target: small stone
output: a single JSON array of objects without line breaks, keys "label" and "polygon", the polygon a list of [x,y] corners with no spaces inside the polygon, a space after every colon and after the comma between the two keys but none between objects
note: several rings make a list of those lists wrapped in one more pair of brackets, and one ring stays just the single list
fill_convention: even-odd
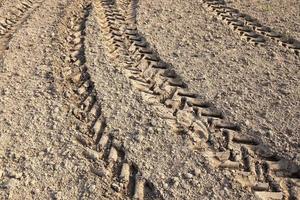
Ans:
[{"label": "small stone", "polygon": [[60,167],[60,165],[58,164],[54,164],[53,166],[53,170],[58,171]]},{"label": "small stone", "polygon": [[138,142],[142,142],[144,140],[144,136],[143,136],[139,134],[140,135],[136,135],[135,140]]},{"label": "small stone", "polygon": [[95,191],[96,187],[96,185],[90,185],[89,190],[91,191]]},{"label": "small stone", "polygon": [[8,89],[4,88],[2,91],[2,95],[5,96],[3,95],[8,95],[10,93]]},{"label": "small stone", "polygon": [[225,194],[225,191],[224,190],[220,190],[220,194],[223,198]]},{"label": "small stone", "polygon": [[230,156],[230,152],[228,151],[224,151],[226,152],[220,152],[216,153],[216,157],[219,159],[217,160],[224,161],[228,160]]},{"label": "small stone", "polygon": [[53,109],[53,113],[58,113],[59,111],[59,107],[56,107]]},{"label": "small stone", "polygon": [[34,180],[30,180],[30,185],[32,185],[36,184],[36,181]]},{"label": "small stone", "polygon": [[155,132],[153,128],[152,127],[148,128],[149,135],[150,134],[154,134]]},{"label": "small stone", "polygon": [[267,137],[271,138],[271,136],[272,138],[274,134],[272,130],[268,130],[266,133]]},{"label": "small stone", "polygon": [[165,178],[164,174],[161,173],[157,174],[159,175],[160,179],[163,179],[161,180],[165,179]]},{"label": "small stone", "polygon": [[178,57],[179,57],[177,53],[173,52],[172,55],[172,56],[177,58]]},{"label": "small stone", "polygon": [[51,149],[52,151],[51,147],[49,147],[45,149],[45,152],[50,154],[51,152],[52,154]]},{"label": "small stone", "polygon": [[193,179],[191,182],[193,186],[196,186],[194,187],[198,186],[198,182],[199,183],[197,179]]},{"label": "small stone", "polygon": [[179,184],[179,178],[177,177],[173,177],[171,180],[173,187],[177,187]]},{"label": "small stone", "polygon": [[94,160],[98,160],[99,158],[99,153],[96,151],[90,149],[86,149],[83,153],[83,154],[86,158]]},{"label": "small stone", "polygon": [[163,186],[163,187],[166,191],[169,187],[168,183],[164,183]]},{"label": "small stone", "polygon": [[63,194],[62,196],[62,192],[59,191],[54,194],[54,199],[60,200],[61,198],[62,200]]},{"label": "small stone", "polygon": [[92,170],[91,171],[95,174],[100,177],[106,177],[110,174],[109,173],[104,167],[101,167],[97,168],[92,168]]},{"label": "small stone", "polygon": [[57,129],[57,125],[55,124],[53,124],[51,128],[53,130]]},{"label": "small stone", "polygon": [[13,171],[8,171],[7,176],[11,178],[20,179],[22,177],[23,173],[21,171],[20,173]]},{"label": "small stone", "polygon": [[289,89],[287,89],[282,88],[278,90],[280,93],[286,96],[292,93],[291,92]]},{"label": "small stone", "polygon": [[174,182],[173,185],[173,187],[176,187],[174,188],[178,187],[179,183],[180,182]]},{"label": "small stone", "polygon": [[245,124],[248,128],[251,124],[249,120],[245,120]]},{"label": "small stone", "polygon": [[230,192],[228,188],[226,187],[224,187],[224,190],[227,196],[228,195],[229,197],[230,193]]},{"label": "small stone", "polygon": [[189,173],[187,173],[183,176],[187,179],[192,179],[193,178],[193,174]]},{"label": "small stone", "polygon": [[150,126],[151,124],[154,128],[157,124],[157,123],[155,119],[151,119]]},{"label": "small stone", "polygon": [[114,183],[111,185],[111,186],[114,191],[119,192],[120,190],[120,186],[118,184]]},{"label": "small stone", "polygon": [[201,174],[201,170],[197,168],[194,168],[193,173],[195,176],[199,176]]}]

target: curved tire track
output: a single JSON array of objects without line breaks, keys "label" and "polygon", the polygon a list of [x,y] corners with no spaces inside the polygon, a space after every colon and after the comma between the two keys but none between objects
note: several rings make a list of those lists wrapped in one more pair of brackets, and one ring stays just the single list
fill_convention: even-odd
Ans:
[{"label": "curved tire track", "polygon": [[[118,11],[117,6],[110,1],[102,1],[93,4],[99,16],[98,19],[105,42],[104,43],[107,49],[107,53],[131,81],[133,87],[141,92],[143,99],[150,104],[153,104],[155,108],[159,107],[161,113],[174,127],[179,134],[188,134],[196,149],[201,149],[208,160],[213,167],[231,172],[233,179],[246,188],[252,190],[257,197],[263,199],[298,199],[300,188],[300,170],[299,166],[295,165],[292,160],[286,159],[272,153],[264,144],[242,132],[238,124],[234,123],[228,122],[221,112],[217,111],[211,104],[205,102],[196,94],[189,91],[187,86],[171,66],[163,61],[146,40],[139,32],[130,13],[135,13],[129,10]],[[127,9],[133,9],[135,6],[129,5]],[[123,18],[120,13],[128,13]],[[121,29],[126,24],[125,32]]]},{"label": "curved tire track", "polygon": [[299,56],[300,54],[300,41],[293,38],[288,37],[280,33],[274,31],[269,27],[262,24],[256,19],[247,14],[242,13],[237,9],[227,6],[223,0],[203,0],[203,7],[210,11],[226,24],[230,26],[234,30],[238,32],[242,37],[242,38],[246,36],[246,40],[251,43],[252,43],[258,39],[260,41],[253,44],[260,43],[265,43],[265,38],[271,39],[281,46],[282,46],[288,49],[292,52]]},{"label": "curved tire track", "polygon": [[[63,70],[63,74],[69,80],[68,84],[72,86],[72,91],[67,91],[67,96],[77,105],[73,112],[76,117],[85,124],[87,130],[81,130],[86,134],[77,135],[76,140],[87,148],[83,153],[86,158],[95,161],[95,165],[91,170],[94,174],[101,176],[105,176],[111,180],[111,186],[116,192],[120,193],[123,198],[138,199],[162,199],[159,192],[150,181],[144,178],[137,165],[129,160],[126,155],[126,151],[122,144],[115,142],[114,137],[106,127],[107,121],[101,110],[101,105],[97,97],[97,93],[90,75],[88,72],[88,67],[85,56],[85,27],[90,13],[91,7],[87,2],[74,4],[70,9],[71,16],[65,19],[65,23],[68,24],[67,50],[68,56],[66,59],[69,64]],[[106,162],[106,171],[98,170],[96,161],[100,159]],[[81,10],[80,12],[73,12],[74,9]]]}]

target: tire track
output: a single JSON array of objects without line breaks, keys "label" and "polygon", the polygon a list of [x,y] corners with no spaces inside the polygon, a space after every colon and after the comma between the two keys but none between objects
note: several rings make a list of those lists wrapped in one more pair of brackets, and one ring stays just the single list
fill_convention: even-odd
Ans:
[{"label": "tire track", "polygon": [[23,0],[16,5],[12,8],[10,10],[5,17],[0,17],[0,58],[4,52],[4,51],[8,49],[8,45],[13,36],[14,33],[17,32],[20,27],[25,23],[28,18],[35,10],[39,8],[44,1]]},{"label": "tire track", "polygon": [[[210,103],[205,102],[196,94],[189,91],[187,86],[171,66],[163,61],[146,40],[139,32],[132,19],[134,17],[129,13],[137,13],[130,11],[122,11],[118,12],[116,5],[110,1],[101,1],[93,4],[99,17],[98,20],[103,35],[104,43],[107,49],[107,53],[121,70],[130,80],[133,87],[141,92],[143,99],[154,107],[163,116],[172,124],[179,134],[184,134],[188,135],[194,144],[194,148],[204,151],[205,156],[213,167],[223,170],[228,170],[232,175],[234,181],[239,183],[244,187],[252,190],[257,197],[263,199],[298,199],[300,188],[300,168],[291,160],[284,158],[273,152],[263,144],[256,139],[248,136],[247,133],[242,132],[238,124],[229,122],[225,118],[223,114],[215,109]],[[125,24],[127,24],[124,33],[121,27]],[[129,5],[127,9],[134,9],[135,6]],[[128,16],[122,17],[120,13],[127,13]]]},{"label": "tire track", "polygon": [[[91,8],[90,4],[84,2],[83,4],[79,3],[75,4],[70,10],[75,9],[82,11],[78,12],[71,11],[72,14],[70,18],[65,19],[65,23],[68,24],[67,36],[68,50],[67,48],[68,56],[66,59],[69,64],[63,70],[64,77],[68,77],[72,90],[67,92],[67,96],[78,105],[73,111],[75,117],[82,121],[86,128],[81,131],[86,133],[76,136],[77,141],[87,148],[83,153],[85,157],[94,161],[94,167],[90,170],[97,175],[101,176],[105,176],[111,180],[111,185],[114,190],[119,193],[125,198],[136,199],[162,199],[159,192],[150,181],[144,178],[142,173],[136,164],[127,159],[125,147],[114,140],[114,136],[106,127],[107,121],[101,110],[101,105],[97,97],[97,92],[89,74],[85,56],[85,29]],[[106,164],[106,171],[102,171],[97,168],[97,160],[102,159]]]},{"label": "tire track", "polygon": [[[204,1],[203,6],[206,10],[210,11],[217,16],[218,19],[222,21],[225,25],[227,25],[235,32],[244,40],[251,44],[252,44],[256,46],[264,46],[266,42],[266,38],[262,35],[258,33],[249,26],[246,24],[241,20],[235,16],[230,15],[226,12],[217,12],[218,8],[217,3],[213,4],[212,2],[208,1]],[[221,2],[219,2],[221,6]]]},{"label": "tire track", "polygon": [[249,40],[247,37],[246,40],[252,43],[253,38],[260,38],[262,44],[266,41],[262,38],[267,38],[273,41],[294,53],[299,56],[300,54],[300,41],[293,38],[288,37],[280,33],[274,31],[269,27],[264,25],[256,19],[247,14],[242,13],[237,9],[227,6],[223,0],[203,0],[203,7],[210,11],[226,24],[230,26],[233,30],[238,32],[243,37],[247,34],[249,34]]}]

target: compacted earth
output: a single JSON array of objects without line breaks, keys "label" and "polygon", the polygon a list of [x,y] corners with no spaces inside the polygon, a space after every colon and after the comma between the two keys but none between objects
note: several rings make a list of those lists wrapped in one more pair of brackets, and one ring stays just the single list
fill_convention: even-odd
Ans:
[{"label": "compacted earth", "polygon": [[173,199],[285,199],[289,200],[300,199],[300,2],[296,0],[279,1],[201,0],[188,1],[172,0],[0,0],[0,199]]}]

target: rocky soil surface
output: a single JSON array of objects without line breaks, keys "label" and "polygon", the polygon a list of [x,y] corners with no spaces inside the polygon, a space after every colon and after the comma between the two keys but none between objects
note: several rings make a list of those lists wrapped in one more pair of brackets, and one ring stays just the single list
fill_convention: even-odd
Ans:
[{"label": "rocky soil surface", "polygon": [[238,1],[198,0],[194,1],[136,0],[61,0],[0,0],[0,199],[195,199],[300,199],[300,62],[299,23],[300,4],[297,0],[282,1]]}]

